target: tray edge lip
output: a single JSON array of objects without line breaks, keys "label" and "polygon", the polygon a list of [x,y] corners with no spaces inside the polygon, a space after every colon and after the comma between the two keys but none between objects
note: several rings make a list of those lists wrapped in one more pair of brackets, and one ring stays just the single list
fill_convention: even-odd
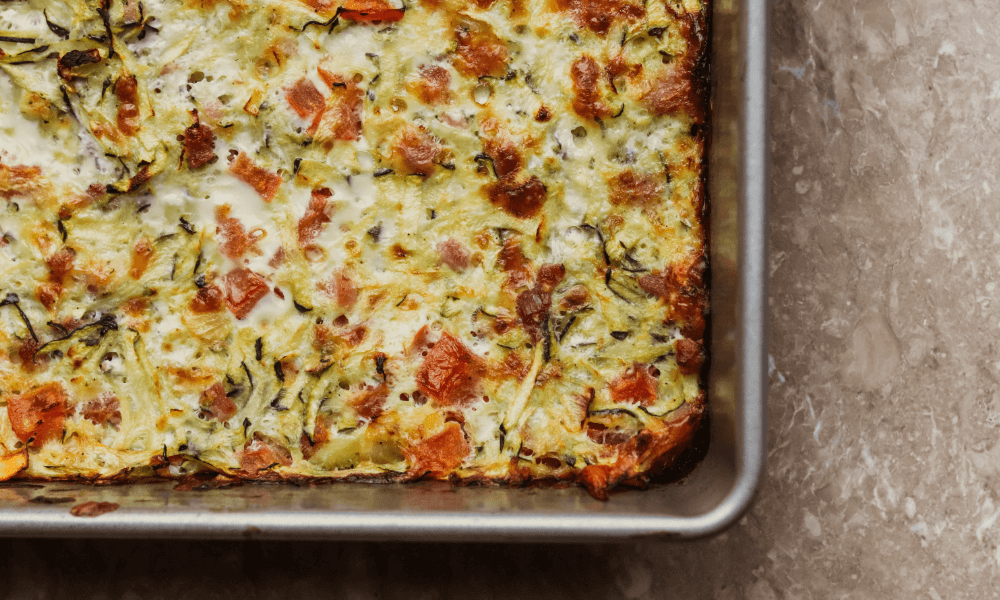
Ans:
[{"label": "tray edge lip", "polygon": [[456,512],[421,514],[395,511],[290,513],[263,512],[223,513],[193,511],[166,513],[132,508],[93,519],[81,519],[39,508],[0,510],[0,537],[92,537],[133,538],[137,537],[239,539],[359,539],[443,541],[619,541],[625,539],[695,538],[717,534],[734,524],[751,506],[763,476],[766,457],[766,429],[767,277],[765,272],[767,245],[768,156],[769,8],[767,0],[741,0],[742,25],[740,48],[741,68],[740,188],[739,249],[740,277],[738,315],[740,323],[738,392],[742,400],[742,434],[738,444],[739,462],[733,487],[717,506],[705,514],[692,517],[645,515],[605,515]]}]

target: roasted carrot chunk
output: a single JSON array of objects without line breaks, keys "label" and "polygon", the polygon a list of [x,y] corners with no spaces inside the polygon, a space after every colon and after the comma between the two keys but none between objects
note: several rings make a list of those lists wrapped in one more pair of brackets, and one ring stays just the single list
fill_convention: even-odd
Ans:
[{"label": "roasted carrot chunk", "polygon": [[258,165],[248,156],[244,153],[240,153],[235,160],[230,168],[231,172],[238,178],[254,188],[265,202],[271,202],[282,182],[281,176]]},{"label": "roasted carrot chunk", "polygon": [[313,82],[303,77],[286,89],[285,97],[292,109],[303,119],[313,116],[324,108],[325,104],[325,99]]},{"label": "roasted carrot chunk", "polygon": [[345,270],[341,269],[334,273],[331,278],[318,285],[319,289],[335,300],[338,306],[343,309],[347,309],[354,305],[358,297],[358,293],[357,288],[352,280]]},{"label": "roasted carrot chunk", "polygon": [[274,440],[255,432],[252,439],[247,442],[239,455],[240,467],[250,475],[254,475],[278,465],[287,466],[292,464],[290,452]]},{"label": "roasted carrot chunk", "polygon": [[657,380],[650,374],[648,365],[636,364],[627,369],[609,384],[610,395],[613,401],[619,403],[630,403],[648,406],[654,403],[657,397]]},{"label": "roasted carrot chunk", "polygon": [[234,416],[237,411],[237,407],[234,401],[226,395],[225,389],[221,383],[215,383],[203,393],[200,399],[200,405],[214,418],[218,421],[223,422],[227,421]]},{"label": "roasted carrot chunk", "polygon": [[331,222],[329,199],[333,193],[327,188],[313,190],[305,215],[299,220],[297,228],[299,246],[304,246],[316,238],[327,224]]},{"label": "roasted carrot chunk", "polygon": [[52,440],[62,439],[64,419],[66,415],[67,395],[61,384],[57,382],[50,382],[38,388],[10,399],[8,403],[8,416],[17,438],[31,447],[37,448]]},{"label": "roasted carrot chunk", "polygon": [[317,72],[332,92],[324,108],[316,114],[308,130],[315,140],[329,149],[335,141],[353,141],[360,137],[363,125],[362,120],[363,92],[353,80],[338,74],[332,73],[320,68]]},{"label": "roasted carrot chunk", "polygon": [[376,386],[369,386],[358,395],[351,402],[360,417],[370,420],[377,418],[383,412],[385,403],[388,397],[389,389],[387,385],[383,384]]},{"label": "roasted carrot chunk", "polygon": [[249,250],[259,255],[259,250],[256,245],[257,240],[264,235],[264,231],[258,228],[248,232],[239,220],[230,216],[231,209],[229,205],[216,206],[215,213],[217,225],[217,230],[220,240],[220,251],[226,256],[235,261],[241,258]]},{"label": "roasted carrot chunk", "polygon": [[465,438],[460,425],[455,422],[447,422],[443,431],[433,436],[424,439],[403,450],[410,464],[411,471],[421,474],[428,473],[438,475],[450,472],[459,467],[470,452],[470,448]]},{"label": "roasted carrot chunk", "polygon": [[230,272],[223,277],[226,304],[236,318],[242,320],[252,311],[258,302],[270,292],[270,288],[263,277],[246,268],[240,268]]},{"label": "roasted carrot chunk", "polygon": [[420,390],[443,405],[457,405],[463,403],[475,395],[479,380],[477,358],[465,346],[462,342],[446,332],[437,343],[430,349],[417,375],[417,385]]}]

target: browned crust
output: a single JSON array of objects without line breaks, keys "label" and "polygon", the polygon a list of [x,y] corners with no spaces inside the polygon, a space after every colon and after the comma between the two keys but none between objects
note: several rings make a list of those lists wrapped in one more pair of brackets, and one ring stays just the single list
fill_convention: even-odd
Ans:
[{"label": "browned crust", "polygon": [[611,465],[589,465],[580,472],[578,482],[585,487],[592,496],[600,500],[607,500],[609,492],[621,484],[644,486],[652,476],[662,471],[671,465],[680,453],[688,447],[698,430],[705,409],[703,404],[691,404],[678,409],[676,418],[664,424],[664,428],[657,431],[645,429],[621,446],[617,461]]},{"label": "browned crust", "polygon": [[[9,480],[44,482],[61,481],[97,485],[116,485],[176,481],[178,491],[196,491],[240,485],[250,482],[313,485],[342,482],[391,483],[407,483],[430,480],[445,481],[458,486],[503,485],[511,487],[561,487],[574,483],[582,486],[596,499],[606,501],[611,491],[621,486],[645,488],[652,477],[669,467],[691,442],[700,427],[705,407],[701,398],[697,403],[685,405],[673,413],[673,418],[659,430],[645,429],[619,447],[619,457],[613,465],[590,465],[578,470],[568,470],[544,476],[533,476],[526,459],[512,457],[508,476],[491,477],[480,474],[463,475],[416,467],[404,472],[357,473],[316,476],[280,473],[266,468],[253,474],[239,469],[231,470],[200,461],[197,457],[185,454],[153,456],[149,466],[124,470],[109,476],[72,475],[48,478],[20,475],[27,463],[10,476]],[[168,464],[197,463],[203,470],[181,475],[170,475]]]}]

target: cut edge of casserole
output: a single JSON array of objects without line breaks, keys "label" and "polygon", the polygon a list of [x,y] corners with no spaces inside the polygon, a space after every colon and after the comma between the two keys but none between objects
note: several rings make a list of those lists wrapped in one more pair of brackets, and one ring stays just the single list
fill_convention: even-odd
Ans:
[{"label": "cut edge of casserole", "polygon": [[29,0],[0,7],[0,161],[0,478],[105,480],[215,473],[233,479],[508,482],[576,481],[599,499],[620,484],[643,486],[689,445],[706,411],[703,381],[707,300],[707,204],[704,163],[707,133],[707,6],[704,0],[427,0],[402,4],[393,0],[83,0],[56,3]]}]

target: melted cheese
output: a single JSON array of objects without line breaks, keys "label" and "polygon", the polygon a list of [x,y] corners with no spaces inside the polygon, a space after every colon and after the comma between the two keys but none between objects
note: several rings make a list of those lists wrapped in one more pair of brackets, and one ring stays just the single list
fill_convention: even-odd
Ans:
[{"label": "melted cheese", "polygon": [[[533,476],[573,477],[587,465],[620,465],[624,438],[660,429],[685,402],[700,408],[704,253],[701,114],[691,66],[700,52],[700,2],[648,6],[638,18],[611,1],[607,33],[580,26],[574,2],[410,2],[404,11],[382,4],[384,21],[367,22],[349,11],[381,4],[347,1],[338,19],[332,3],[267,0],[189,1],[114,2],[107,29],[93,3],[78,2],[47,13],[69,36],[62,40],[46,23],[42,2],[21,2],[0,9],[0,34],[32,39],[0,47],[0,292],[10,300],[0,310],[0,443],[10,453],[27,446],[31,477],[104,476],[155,465],[161,456],[186,456],[230,475],[335,477],[377,473],[498,478],[526,470]],[[54,382],[66,396],[44,419],[62,426],[61,436],[18,422],[34,391]],[[603,71],[588,91],[578,87],[572,64],[590,56]],[[506,75],[473,77],[465,71],[492,60],[500,51]],[[196,140],[210,130],[212,161],[192,169]],[[589,93],[610,116],[590,118],[574,108]],[[464,444],[440,446],[436,440],[455,439],[451,422],[460,423]],[[421,86],[437,86],[439,103],[422,102]],[[546,284],[542,273],[557,264],[562,275]],[[190,468],[174,460],[168,472],[178,476]]]}]

